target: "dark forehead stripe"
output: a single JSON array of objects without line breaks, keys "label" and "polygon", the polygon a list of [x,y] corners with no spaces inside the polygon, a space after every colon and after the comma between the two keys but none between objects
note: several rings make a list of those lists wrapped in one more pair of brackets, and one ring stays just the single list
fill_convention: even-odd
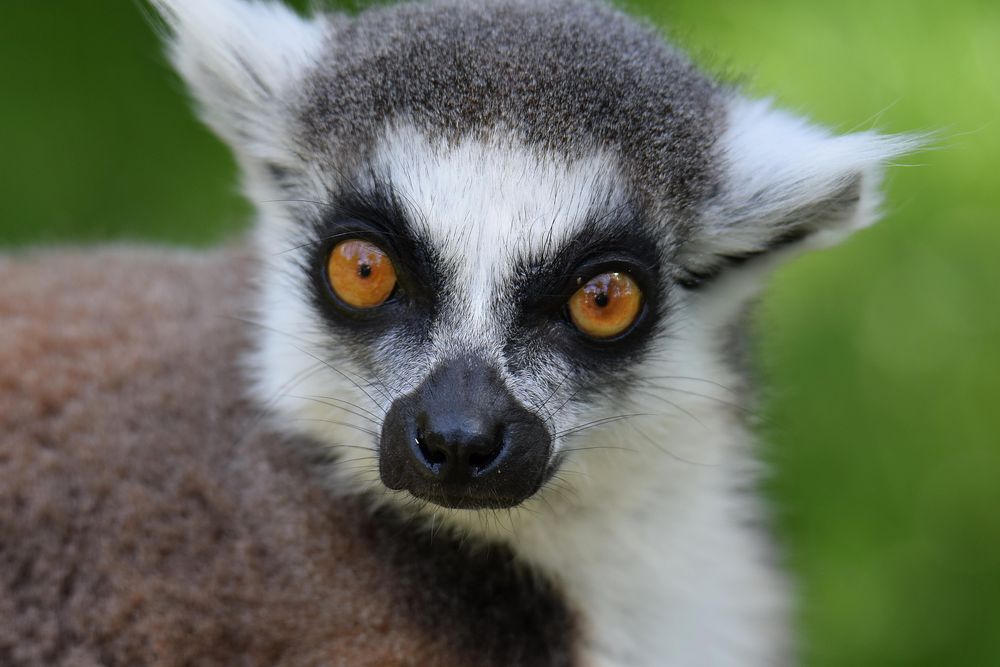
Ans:
[{"label": "dark forehead stripe", "polygon": [[649,28],[615,10],[596,3],[567,0],[544,2],[506,0],[499,2],[428,2],[369,9],[357,18],[332,17],[331,47],[311,79],[303,118],[307,145],[339,161],[361,158],[390,119],[404,118],[438,139],[474,135],[499,127],[514,132],[520,141],[571,157],[595,145],[618,156],[637,190],[674,209],[691,208],[703,199],[712,186],[708,172],[711,149],[721,121],[721,89]]}]

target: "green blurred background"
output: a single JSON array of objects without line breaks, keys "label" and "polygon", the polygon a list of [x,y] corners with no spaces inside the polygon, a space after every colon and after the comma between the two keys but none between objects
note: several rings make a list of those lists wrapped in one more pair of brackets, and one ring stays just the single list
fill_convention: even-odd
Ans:
[{"label": "green blurred background", "polygon": [[[1000,665],[1000,210],[1000,4],[994,0],[919,1],[761,2],[679,0],[629,3],[640,13],[652,16],[712,70],[747,73],[747,87],[843,131],[876,127],[885,131],[940,130],[937,146],[890,173],[886,220],[837,249],[796,260],[777,275],[759,312],[757,349],[770,389],[764,415],[765,454],[776,470],[769,481],[782,540],[800,585],[803,646],[806,665]],[[225,149],[193,120],[178,80],[167,69],[141,4],[127,0],[0,0],[0,246],[128,239],[190,244],[210,244],[244,229],[248,209],[235,192],[234,166]]]}]

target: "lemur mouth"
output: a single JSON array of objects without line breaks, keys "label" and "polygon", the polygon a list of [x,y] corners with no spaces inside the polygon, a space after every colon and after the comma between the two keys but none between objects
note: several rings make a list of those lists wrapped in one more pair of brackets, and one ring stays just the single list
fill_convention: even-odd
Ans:
[{"label": "lemur mouth", "polygon": [[480,496],[467,493],[444,493],[437,491],[410,489],[410,494],[419,499],[427,501],[448,509],[478,510],[489,509],[507,509],[515,507],[521,504],[526,498],[509,498],[497,495],[487,496]]}]

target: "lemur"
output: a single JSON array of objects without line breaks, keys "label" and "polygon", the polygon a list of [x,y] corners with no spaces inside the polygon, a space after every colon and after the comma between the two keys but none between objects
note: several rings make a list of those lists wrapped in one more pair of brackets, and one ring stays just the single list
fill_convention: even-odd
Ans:
[{"label": "lemur", "polygon": [[[366,8],[355,16],[325,11],[305,17],[272,0],[152,0],[163,20],[171,59],[191,90],[205,121],[235,152],[247,197],[257,208],[249,258],[200,269],[170,266],[171,281],[198,270],[182,300],[208,299],[209,285],[237,283],[251,295],[252,312],[237,325],[247,341],[237,374],[268,430],[300,443],[323,491],[302,495],[299,507],[348,507],[384,525],[416,526],[412,540],[456,544],[446,574],[425,582],[471,581],[459,555],[510,554],[520,583],[548,592],[510,617],[471,606],[456,615],[435,610],[446,596],[421,598],[406,614],[451,620],[428,632],[445,644],[463,623],[483,633],[480,655],[474,637],[456,664],[576,664],[590,666],[774,666],[792,662],[789,588],[766,531],[749,419],[752,394],[739,350],[749,306],[774,266],[805,249],[831,245],[877,219],[882,167],[916,145],[913,139],[866,132],[837,136],[702,72],[652,27],[604,4],[587,0],[432,0]],[[292,638],[269,660],[289,664],[390,664],[379,652],[296,655]],[[320,636],[326,616],[287,621],[267,594],[252,598],[268,613],[265,633],[293,627],[303,643]],[[560,637],[537,655],[508,648],[551,621]],[[393,664],[454,664],[434,651],[393,658]],[[292,529],[258,542],[274,552],[298,548]],[[359,616],[355,641],[377,646],[381,634]],[[150,641],[150,664],[175,664]],[[514,629],[499,644],[487,639],[492,626]],[[258,479],[269,467],[243,467],[241,480]],[[319,567],[313,556],[299,555],[295,567]],[[267,503],[251,519],[268,522]],[[245,456],[237,443],[222,458]],[[220,647],[237,631],[218,631]]]}]

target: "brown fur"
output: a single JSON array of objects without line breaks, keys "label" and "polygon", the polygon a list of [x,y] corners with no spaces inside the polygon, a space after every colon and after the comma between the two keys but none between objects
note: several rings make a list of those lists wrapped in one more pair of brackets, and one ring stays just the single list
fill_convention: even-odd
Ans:
[{"label": "brown fur", "polygon": [[245,303],[248,260],[238,251],[203,253],[119,248],[86,253],[48,252],[0,261],[0,665],[129,665],[570,665],[571,624],[565,609],[551,592],[537,590],[509,566],[509,555],[495,548],[472,556],[439,535],[431,539],[389,515],[373,517],[355,502],[334,499],[302,448],[257,427],[257,411],[241,399],[244,387],[236,358],[245,345],[245,326],[237,317]]}]

